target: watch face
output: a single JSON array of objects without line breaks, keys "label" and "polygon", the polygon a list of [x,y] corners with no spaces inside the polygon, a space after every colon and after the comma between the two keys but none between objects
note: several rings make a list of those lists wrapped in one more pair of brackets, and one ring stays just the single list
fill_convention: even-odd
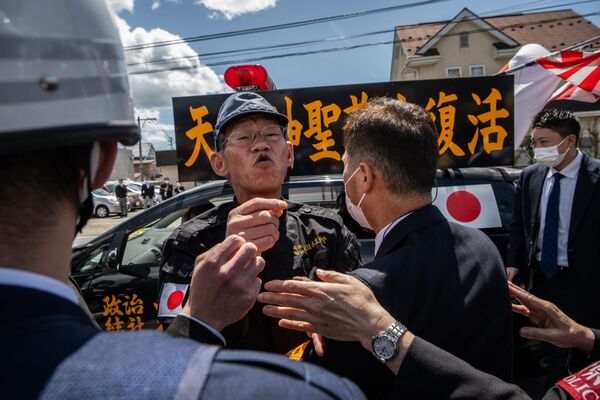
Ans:
[{"label": "watch face", "polygon": [[373,342],[373,349],[375,354],[379,357],[386,360],[393,358],[395,351],[395,345],[391,339],[387,337],[383,336],[378,336]]}]

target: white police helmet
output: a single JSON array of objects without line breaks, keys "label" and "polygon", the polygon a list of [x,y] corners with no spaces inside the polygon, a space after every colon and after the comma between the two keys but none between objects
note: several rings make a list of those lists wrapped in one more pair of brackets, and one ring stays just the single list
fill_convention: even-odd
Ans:
[{"label": "white police helmet", "polygon": [[104,0],[1,0],[0,8],[0,155],[42,150],[47,148],[78,145],[108,139],[116,139],[129,146],[139,141],[139,131],[134,119],[123,54],[118,32]]}]

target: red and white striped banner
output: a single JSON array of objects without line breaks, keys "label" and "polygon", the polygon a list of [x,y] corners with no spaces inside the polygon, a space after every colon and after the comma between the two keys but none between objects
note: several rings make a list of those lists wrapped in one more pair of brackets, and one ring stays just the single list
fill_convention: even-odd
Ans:
[{"label": "red and white striped banner", "polygon": [[584,90],[600,96],[600,51],[592,52],[594,53],[569,50],[563,50],[552,56],[539,58],[536,60],[539,65],[563,79]]},{"label": "red and white striped banner", "polygon": [[591,92],[586,91],[576,86],[569,82],[567,82],[557,90],[556,90],[548,101],[548,103],[558,100],[565,100],[585,102],[593,103],[600,99],[600,95],[597,95]]}]

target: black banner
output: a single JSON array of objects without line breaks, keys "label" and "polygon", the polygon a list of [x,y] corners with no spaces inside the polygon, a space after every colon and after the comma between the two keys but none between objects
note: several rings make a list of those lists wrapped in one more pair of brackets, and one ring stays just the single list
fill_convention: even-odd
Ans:
[{"label": "black banner", "polygon": [[[514,123],[513,118],[513,76],[489,76],[485,77],[393,82],[266,91],[261,93],[275,108],[289,117],[288,139],[294,144],[295,162],[290,175],[341,174],[343,169],[341,159],[343,147],[341,130],[347,114],[364,105],[369,98],[387,96],[418,104],[430,112],[439,132],[439,168],[451,168],[475,166],[500,166],[513,164]],[[208,160],[213,150],[213,129],[221,103],[231,94],[173,97],[173,105],[179,176],[179,181],[202,181],[215,178]]]}]

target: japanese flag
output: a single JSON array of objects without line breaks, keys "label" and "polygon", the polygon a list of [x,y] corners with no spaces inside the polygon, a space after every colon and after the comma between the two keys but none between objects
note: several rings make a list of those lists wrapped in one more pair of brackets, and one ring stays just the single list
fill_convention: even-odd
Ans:
[{"label": "japanese flag", "polygon": [[[479,185],[455,186],[439,187],[437,197],[433,204],[438,207],[445,217],[450,221],[463,225],[476,228],[489,228],[502,227],[500,216],[495,196],[491,184],[481,184]],[[434,188],[431,195],[435,197],[435,192],[436,188]]]},{"label": "japanese flag", "polygon": [[158,312],[158,317],[175,317],[182,309],[183,301],[189,285],[187,284],[165,283],[162,288]]}]

